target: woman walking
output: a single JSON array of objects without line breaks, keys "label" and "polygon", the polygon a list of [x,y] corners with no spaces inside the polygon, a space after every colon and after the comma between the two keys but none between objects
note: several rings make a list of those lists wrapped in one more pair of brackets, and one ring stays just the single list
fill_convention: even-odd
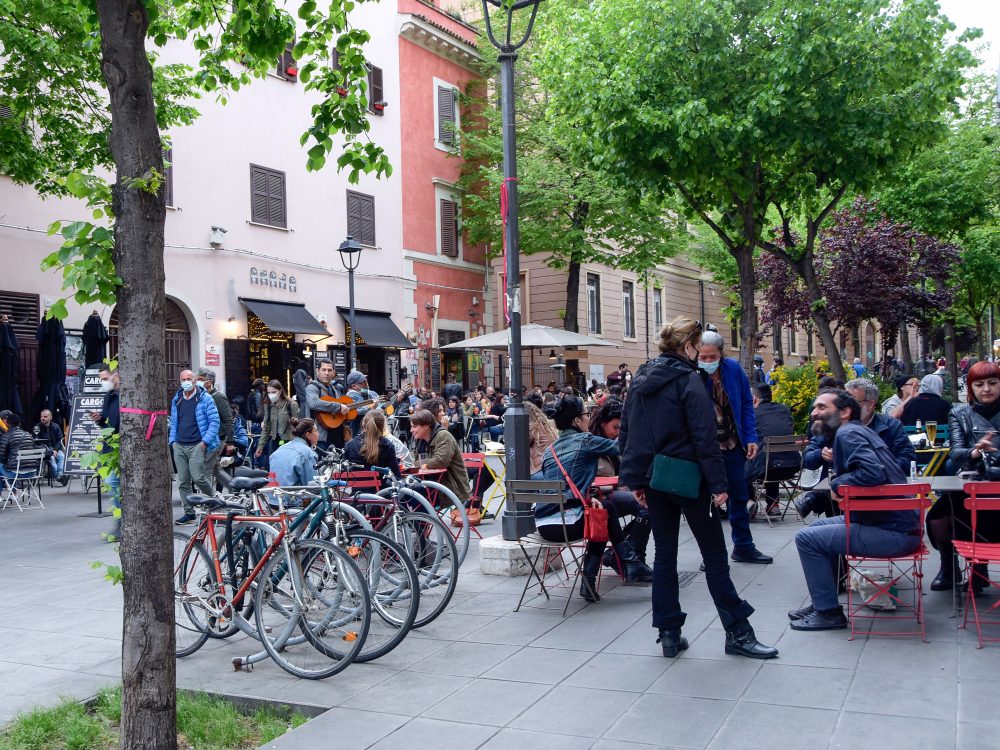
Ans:
[{"label": "woman walking", "polygon": [[266,465],[267,457],[274,453],[280,445],[291,440],[293,436],[293,419],[297,417],[299,412],[295,403],[289,399],[280,381],[273,379],[267,385],[267,394],[261,414],[261,433],[259,443],[255,455],[259,459],[264,458],[261,462]]},{"label": "woman walking", "polygon": [[619,431],[622,450],[620,482],[631,488],[638,501],[647,504],[655,545],[652,598],[654,627],[658,629],[663,656],[674,657],[689,645],[680,633],[686,617],[680,606],[677,572],[678,537],[681,514],[685,516],[704,560],[707,583],[725,631],[725,653],[761,658],[777,657],[777,649],[758,643],[748,619],[755,609],[739,596],[729,574],[726,544],[717,508],[727,501],[728,481],[717,434],[715,410],[697,363],[703,327],[699,322],[679,316],[661,330],[659,344],[661,355],[640,367],[633,379]]}]

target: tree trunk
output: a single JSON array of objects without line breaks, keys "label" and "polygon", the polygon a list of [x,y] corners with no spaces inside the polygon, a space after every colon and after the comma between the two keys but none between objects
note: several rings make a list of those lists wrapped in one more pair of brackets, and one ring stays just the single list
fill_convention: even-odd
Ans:
[{"label": "tree trunk", "polygon": [[913,359],[910,344],[908,328],[904,325],[901,331],[900,341],[901,355],[906,373],[913,373]]},{"label": "tree trunk", "polygon": [[739,292],[741,307],[739,325],[740,332],[739,353],[739,362],[748,375],[752,375],[752,359],[756,346],[756,278],[753,266],[753,246],[740,245],[730,250],[737,262],[739,273]]},{"label": "tree trunk", "polygon": [[[114,265],[123,283],[118,292],[121,401],[131,409],[164,410],[164,338],[165,278],[163,261],[165,206],[163,196],[130,185],[133,178],[148,178],[154,169],[163,174],[162,147],[156,122],[152,86],[153,73],[144,46],[149,19],[141,0],[97,0],[102,46],[102,72],[108,86],[112,119],[110,145],[116,168],[112,199],[115,222]],[[121,750],[176,749],[176,691],[171,490],[166,438],[167,419],[159,418],[150,440],[144,438],[149,416],[121,414],[120,466],[123,515],[120,552],[124,582],[123,640],[122,661],[123,697]]]},{"label": "tree trunk", "polygon": [[950,398],[957,400],[958,374],[958,366],[956,346],[956,340],[955,321],[949,320],[944,323],[944,344],[946,364],[950,378]]},{"label": "tree trunk", "polygon": [[985,359],[986,345],[985,347],[984,323],[983,316],[981,315],[975,318],[976,339],[977,345],[977,351],[978,359],[981,361]]},{"label": "tree trunk", "polygon": [[846,380],[843,364],[832,330],[831,323],[823,305],[823,296],[819,286],[812,260],[812,254],[808,251],[803,257],[795,263],[795,267],[805,284],[812,301],[812,317],[824,348],[826,352],[832,374],[839,380]]},{"label": "tree trunk", "polygon": [[579,332],[578,312],[579,306],[579,289],[580,285],[581,263],[574,258],[570,260],[568,267],[567,281],[566,286],[566,307],[564,319],[564,329],[568,331]]}]

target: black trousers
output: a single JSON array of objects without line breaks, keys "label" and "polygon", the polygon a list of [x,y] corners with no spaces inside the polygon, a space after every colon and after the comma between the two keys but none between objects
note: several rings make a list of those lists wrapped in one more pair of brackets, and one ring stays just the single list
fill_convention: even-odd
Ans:
[{"label": "black trousers", "polygon": [[[608,513],[608,532],[609,540],[612,545],[621,544],[624,540],[624,535],[620,520],[623,515],[636,515],[641,507],[630,493],[616,492],[599,500]],[[559,524],[552,524],[538,527],[538,533],[544,540],[556,542],[563,541],[563,530]],[[582,539],[583,533],[584,521],[582,517],[577,522],[566,526],[566,533],[570,541]],[[589,542],[586,547],[586,553],[590,555],[601,555],[607,543]]]},{"label": "black trousers", "polygon": [[708,588],[711,594],[723,626],[727,629],[748,618],[754,611],[753,607],[740,597],[729,575],[728,554],[722,525],[717,509],[713,508],[707,493],[696,499],[688,499],[656,491],[651,488],[647,490],[648,511],[655,548],[652,591],[653,627],[663,630],[677,630],[683,626],[687,616],[680,608],[677,566],[678,538],[681,514],[685,516],[703,557]]}]

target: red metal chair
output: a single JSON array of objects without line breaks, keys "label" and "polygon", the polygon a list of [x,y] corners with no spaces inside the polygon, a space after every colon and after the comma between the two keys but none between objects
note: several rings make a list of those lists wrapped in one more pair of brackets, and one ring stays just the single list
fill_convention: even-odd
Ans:
[{"label": "red metal chair", "polygon": [[[968,588],[962,628],[966,628],[971,604],[978,637],[978,648],[983,648],[984,641],[998,642],[1000,637],[984,638],[982,634],[982,625],[1000,625],[1000,620],[984,620],[984,616],[988,615],[1000,606],[1000,600],[996,601],[987,609],[980,612],[973,588],[977,576],[982,583],[997,586],[998,582],[991,581],[982,571],[991,563],[1000,563],[1000,544],[979,541],[977,531],[977,519],[979,511],[1000,511],[1000,482],[971,482],[964,485],[964,491],[967,496],[965,506],[971,513],[972,541],[955,540],[953,544],[956,552],[966,564],[966,576],[968,583]],[[975,566],[983,566],[979,571]]]},{"label": "red metal chair", "polygon": [[[919,635],[927,643],[923,613],[922,598],[923,560],[930,554],[924,542],[925,514],[931,503],[929,496],[932,487],[926,483],[866,487],[844,486],[839,489],[843,499],[839,504],[845,515],[848,585],[848,602],[847,613],[850,629],[849,641],[858,633],[873,635]],[[896,557],[866,556],[851,554],[851,514],[864,511],[917,511],[920,544],[911,554]],[[920,629],[913,631],[860,631],[858,627],[860,620],[882,621],[908,620],[914,617]],[[867,614],[864,609],[868,603],[889,597],[896,607],[895,614]],[[863,597],[850,586],[852,570],[876,590],[871,596]],[[912,584],[907,587],[912,593],[912,600],[907,602],[902,584]],[[873,566],[879,574],[877,580],[870,575]]]}]

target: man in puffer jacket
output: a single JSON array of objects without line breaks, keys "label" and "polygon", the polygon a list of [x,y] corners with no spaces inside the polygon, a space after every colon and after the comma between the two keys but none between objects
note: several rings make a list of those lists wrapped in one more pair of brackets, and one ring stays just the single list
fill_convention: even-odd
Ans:
[{"label": "man in puffer jacket", "polygon": [[214,494],[213,482],[208,473],[207,456],[219,446],[220,416],[213,397],[196,380],[195,375],[190,369],[180,372],[180,387],[171,401],[169,441],[177,471],[179,490],[184,512],[176,521],[176,525],[187,525],[195,520],[194,508],[188,501],[188,496],[196,492],[210,496]]}]

